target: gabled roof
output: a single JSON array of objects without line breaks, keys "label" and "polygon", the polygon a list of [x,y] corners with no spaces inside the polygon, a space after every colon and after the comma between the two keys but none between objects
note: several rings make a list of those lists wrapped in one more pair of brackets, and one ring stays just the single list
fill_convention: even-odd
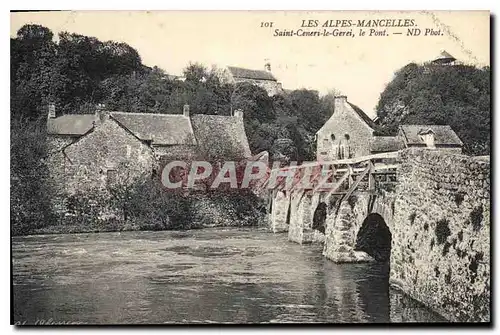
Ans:
[{"label": "gabled roof", "polygon": [[111,112],[110,115],[111,117],[141,140],[150,141],[154,144],[159,145],[192,145],[196,144],[195,138],[189,117],[186,117],[182,114],[165,114],[143,113]]},{"label": "gabled roof", "polygon": [[401,149],[402,149],[402,145],[401,140],[394,136],[374,136],[370,144],[370,151],[373,153],[388,152],[397,151]]},{"label": "gabled roof", "polygon": [[[357,106],[345,100],[345,101],[349,107],[350,106],[355,113],[360,117],[362,121],[366,123],[372,130],[376,130],[379,126],[367,115]],[[316,133],[316,134],[320,133],[323,129],[330,121],[335,115],[337,113],[333,113],[330,117]]]},{"label": "gabled roof", "polygon": [[67,114],[54,118],[47,118],[47,133],[53,135],[60,135],[79,136],[83,135],[92,129],[94,121],[96,121],[96,114]]},{"label": "gabled roof", "polygon": [[347,102],[364,122],[370,127],[374,130],[377,126],[373,120],[367,115],[357,106],[349,102]]},{"label": "gabled roof", "polygon": [[437,63],[448,63],[456,60],[457,59],[444,50],[443,49],[440,53],[432,62]]},{"label": "gabled roof", "polygon": [[251,154],[243,123],[243,118],[234,116],[208,115],[198,114],[192,116],[192,123],[195,135],[202,152],[212,158],[221,158],[232,159],[249,158]]},{"label": "gabled roof", "polygon": [[[200,145],[201,152],[211,158],[239,159],[248,158],[251,154],[244,127],[242,116],[194,115],[190,118],[180,114],[129,113],[125,112],[109,112],[110,118],[112,119],[139,139],[145,141],[152,141],[152,145]],[[81,136],[85,134],[93,128],[94,122],[100,120],[96,113],[85,115],[64,115],[58,118],[48,119],[47,126],[49,134]]]},{"label": "gabled roof", "polygon": [[461,140],[449,125],[400,125],[399,128],[403,134],[408,145],[425,145],[425,142],[421,139],[420,134],[431,131],[434,133],[434,141],[435,145],[447,145],[462,146],[463,144]]},{"label": "gabled roof", "polygon": [[233,77],[240,78],[248,79],[261,80],[277,81],[277,80],[271,73],[264,70],[254,70],[237,67],[231,66],[227,67]]},{"label": "gabled roof", "polygon": [[419,132],[418,134],[420,135],[433,134],[434,134],[434,131],[430,128],[422,128]]}]

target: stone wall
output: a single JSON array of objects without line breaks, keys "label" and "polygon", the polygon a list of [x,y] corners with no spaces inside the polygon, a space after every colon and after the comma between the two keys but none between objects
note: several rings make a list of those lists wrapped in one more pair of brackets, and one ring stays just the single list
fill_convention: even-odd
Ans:
[{"label": "stone wall", "polygon": [[[64,178],[66,169],[65,168],[67,159],[62,151],[66,146],[77,140],[77,137],[65,136],[59,136],[47,135],[47,146],[48,152],[47,161],[47,165],[49,172],[49,184],[54,194],[60,194],[65,193],[66,186],[65,188]],[[59,201],[54,198],[53,206],[60,207]]]},{"label": "stone wall", "polygon": [[488,160],[440,151],[409,149],[401,152],[401,165],[398,171],[394,217],[394,224],[392,228],[391,283],[452,321],[490,321],[490,165]]}]

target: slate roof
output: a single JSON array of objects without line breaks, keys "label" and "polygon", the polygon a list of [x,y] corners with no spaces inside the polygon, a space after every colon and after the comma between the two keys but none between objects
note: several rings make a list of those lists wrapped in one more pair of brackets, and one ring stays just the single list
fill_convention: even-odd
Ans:
[{"label": "slate roof", "polygon": [[191,124],[190,119],[182,114],[165,114],[143,113],[111,112],[110,116],[140,139],[150,141],[154,144],[159,145],[192,145],[196,144],[195,138]]},{"label": "slate roof", "polygon": [[[227,159],[236,159],[249,158],[251,153],[245,131],[242,117],[214,115],[194,115],[190,118],[180,114],[129,113],[125,112],[110,112],[110,117],[141,140],[152,141],[152,145],[200,145],[202,152],[210,157],[217,157]],[[52,135],[65,135],[82,136],[93,128],[93,122],[98,120],[98,116],[94,113],[84,115],[66,115],[47,120],[48,133]]]},{"label": "slate roof", "polygon": [[402,144],[398,138],[394,136],[374,136],[370,144],[370,151],[373,153],[389,152],[396,151],[400,150],[402,148]]},{"label": "slate roof", "polygon": [[239,159],[251,157],[251,153],[246,135],[242,118],[234,116],[206,115],[198,114],[192,116],[192,123],[198,144],[203,152],[211,158]]},{"label": "slate roof", "polygon": [[355,105],[349,102],[347,102],[353,109],[362,119],[365,123],[366,123],[373,129],[375,129],[377,126],[373,120],[367,115],[364,113],[362,109]]},{"label": "slate roof", "polygon": [[83,135],[93,128],[93,123],[96,119],[96,114],[67,114],[54,118],[47,118],[47,133],[49,134],[60,135],[79,136]]},{"label": "slate roof", "polygon": [[264,70],[254,70],[237,67],[231,66],[227,66],[228,70],[229,70],[233,77],[240,78],[258,80],[260,80],[277,81],[277,80],[271,73]]},{"label": "slate roof", "polygon": [[434,141],[435,145],[441,145],[462,146],[463,144],[459,137],[452,129],[449,125],[400,125],[399,129],[400,129],[403,134],[408,145],[425,145],[425,142],[418,135],[431,129],[434,134]]}]

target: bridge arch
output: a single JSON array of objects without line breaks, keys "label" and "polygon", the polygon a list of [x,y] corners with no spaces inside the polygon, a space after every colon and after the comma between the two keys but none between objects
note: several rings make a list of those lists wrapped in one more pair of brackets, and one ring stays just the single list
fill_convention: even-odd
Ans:
[{"label": "bridge arch", "polygon": [[383,217],[377,213],[369,213],[363,221],[357,234],[354,250],[365,252],[376,260],[382,262],[387,262],[390,258],[392,239],[392,235],[388,225]]},{"label": "bridge arch", "polygon": [[317,230],[323,234],[325,234],[326,224],[327,211],[327,207],[326,203],[322,202],[319,202],[315,210],[314,209],[312,228],[313,230]]}]

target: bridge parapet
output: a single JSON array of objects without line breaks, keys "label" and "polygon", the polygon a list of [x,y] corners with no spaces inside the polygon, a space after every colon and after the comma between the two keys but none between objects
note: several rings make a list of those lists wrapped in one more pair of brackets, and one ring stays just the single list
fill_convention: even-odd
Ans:
[{"label": "bridge parapet", "polygon": [[489,303],[490,296],[490,159],[479,158],[439,151],[409,149],[401,152],[401,165],[398,171],[398,182],[395,193],[394,212],[392,232],[391,271],[390,278],[392,283],[414,298],[424,303],[450,320],[459,321],[487,321],[490,317]]}]

